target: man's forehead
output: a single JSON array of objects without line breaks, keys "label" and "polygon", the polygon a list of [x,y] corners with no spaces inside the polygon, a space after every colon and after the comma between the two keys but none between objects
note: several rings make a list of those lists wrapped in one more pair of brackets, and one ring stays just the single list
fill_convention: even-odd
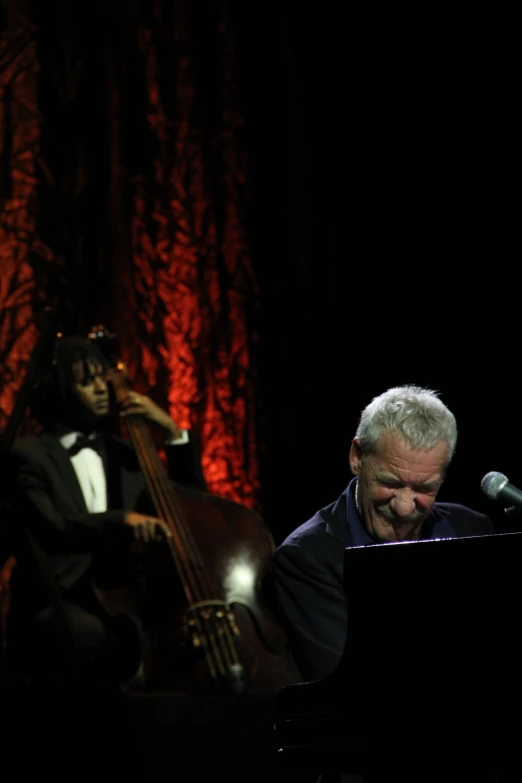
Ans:
[{"label": "man's forehead", "polygon": [[380,471],[399,470],[434,473],[445,469],[448,461],[449,446],[445,441],[441,441],[429,449],[422,449],[414,447],[410,444],[397,432],[384,431],[378,439],[374,453],[374,468]]},{"label": "man's forehead", "polygon": [[74,362],[72,366],[73,375],[77,379],[81,379],[88,375],[103,374],[104,370],[102,363],[97,359],[88,356],[87,358]]}]

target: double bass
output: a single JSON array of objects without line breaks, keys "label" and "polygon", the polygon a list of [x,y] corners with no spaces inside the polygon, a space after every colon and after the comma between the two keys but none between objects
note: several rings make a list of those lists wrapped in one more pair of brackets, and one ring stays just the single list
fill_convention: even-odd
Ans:
[{"label": "double bass", "polygon": [[[260,515],[243,505],[209,493],[176,485],[168,476],[144,416],[132,415],[125,418],[129,439],[136,453],[156,515],[167,524],[170,535],[160,545],[149,547],[142,566],[141,589],[132,595],[115,589],[101,589],[98,594],[109,614],[128,613],[139,627],[144,652],[139,687],[149,690],[192,692],[209,688],[232,693],[274,694],[286,685],[300,679],[287,647],[285,634],[266,598],[271,594],[272,560],[275,545],[270,530]],[[119,356],[116,337],[101,326],[94,326],[88,338],[97,342],[111,365],[108,377],[117,401],[121,403],[132,390],[126,366]]]}]

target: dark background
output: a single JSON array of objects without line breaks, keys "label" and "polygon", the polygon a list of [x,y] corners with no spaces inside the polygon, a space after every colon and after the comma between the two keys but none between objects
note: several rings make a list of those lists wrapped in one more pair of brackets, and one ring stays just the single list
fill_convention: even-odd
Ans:
[{"label": "dark background", "polygon": [[[286,12],[276,33],[268,22],[255,48],[251,45],[252,19],[242,16],[246,63],[243,85],[255,196],[252,211],[253,253],[263,293],[263,385],[270,436],[264,484],[274,510],[269,519],[281,535],[338,495],[349,479],[348,452],[361,410],[375,394],[394,384],[415,383],[439,390],[459,421],[460,441],[440,499],[464,503],[493,515],[500,529],[514,529],[497,506],[482,495],[479,481],[489,470],[500,470],[519,486],[522,482],[519,348],[520,276],[520,156],[519,152],[520,6],[515,3],[510,21],[491,11],[466,10],[447,4],[397,9],[397,4],[323,4]],[[269,74],[262,53],[271,51]]]},{"label": "dark background", "polygon": [[[480,480],[489,470],[503,471],[515,485],[522,486],[520,379],[520,53],[522,16],[519,2],[507,8],[461,8],[456,4],[333,3],[299,4],[251,1],[141,2],[118,3],[24,3],[37,31],[39,71],[38,101],[42,117],[42,159],[58,175],[52,183],[38,170],[37,226],[50,255],[32,252],[31,261],[37,280],[32,306],[60,302],[72,324],[81,328],[106,317],[112,301],[131,285],[129,245],[133,216],[128,193],[140,172],[151,170],[160,153],[141,126],[148,109],[138,103],[145,68],[132,46],[136,31],[148,29],[160,55],[160,85],[166,114],[175,128],[182,89],[171,71],[182,56],[189,57],[197,110],[192,116],[203,137],[201,165],[210,183],[207,196],[219,234],[228,204],[234,204],[248,250],[248,279],[241,305],[248,336],[250,402],[243,414],[253,427],[249,442],[235,442],[242,470],[254,488],[254,502],[263,511],[277,542],[320,507],[334,500],[349,480],[348,453],[360,411],[376,394],[395,384],[413,383],[437,389],[456,416],[461,431],[455,459],[439,498],[467,504],[491,514],[501,529],[508,529],[501,508],[481,495]],[[221,133],[231,104],[228,73],[234,75],[235,149],[242,149],[244,191],[226,189],[220,150],[229,143]],[[53,74],[66,71],[69,48],[85,52],[81,93],[72,110],[59,96]],[[82,150],[89,191],[77,204],[63,185]],[[128,173],[120,199],[107,203],[107,175],[117,155]],[[159,324],[147,330],[139,324],[127,329],[129,351],[136,341],[154,351]],[[244,328],[233,324],[233,310],[220,315],[232,337]],[[203,305],[205,301],[204,253],[198,259]],[[109,118],[111,105],[121,108],[117,133]],[[204,417],[200,398],[193,405],[196,424]],[[215,371],[217,358],[205,344],[206,361]],[[116,323],[132,323],[135,313],[120,314]],[[207,388],[213,373],[200,375],[201,390]],[[228,277],[220,275],[221,293],[227,295]],[[244,457],[253,442],[258,461]],[[215,44],[222,30],[229,48]],[[244,499],[252,500],[251,487],[244,490]]]}]

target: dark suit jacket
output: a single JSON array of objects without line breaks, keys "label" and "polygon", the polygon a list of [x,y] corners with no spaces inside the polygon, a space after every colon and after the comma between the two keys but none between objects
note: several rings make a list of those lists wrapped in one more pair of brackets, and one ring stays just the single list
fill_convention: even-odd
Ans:
[{"label": "dark suit jacket", "polygon": [[[123,525],[125,513],[132,510],[156,515],[143,478],[135,452],[127,441],[110,435],[105,438],[106,452],[104,458],[107,480],[108,511],[103,513],[89,513],[72,463],[66,450],[60,443],[58,433],[46,432],[39,435],[20,439],[14,444],[13,453],[18,462],[21,509],[35,536],[44,549],[59,584],[64,591],[69,591],[89,572],[96,554],[130,539],[130,530]],[[170,474],[184,485],[204,489],[204,480],[201,473],[198,444],[193,438],[186,444],[167,447]]]},{"label": "dark suit jacket", "polygon": [[[309,681],[323,678],[334,670],[344,652],[347,624],[347,604],[343,586],[344,549],[352,545],[352,532],[349,520],[349,492],[354,490],[352,481],[336,502],[319,511],[309,520],[288,536],[275,552],[275,573],[277,594],[283,622],[286,627],[292,654],[304,680]],[[483,535],[494,533],[494,528],[488,517],[463,506],[449,503],[436,503],[425,526],[437,519],[446,518],[457,537]]]}]

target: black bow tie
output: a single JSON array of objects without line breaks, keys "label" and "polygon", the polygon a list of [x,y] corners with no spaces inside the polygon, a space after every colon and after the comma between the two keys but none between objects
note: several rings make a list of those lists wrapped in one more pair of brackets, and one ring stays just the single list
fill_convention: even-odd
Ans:
[{"label": "black bow tie", "polygon": [[97,434],[88,436],[84,434],[78,437],[77,439],[67,450],[70,457],[74,456],[79,453],[82,449],[87,448],[92,449],[101,455],[104,451],[104,445],[102,437]]}]

